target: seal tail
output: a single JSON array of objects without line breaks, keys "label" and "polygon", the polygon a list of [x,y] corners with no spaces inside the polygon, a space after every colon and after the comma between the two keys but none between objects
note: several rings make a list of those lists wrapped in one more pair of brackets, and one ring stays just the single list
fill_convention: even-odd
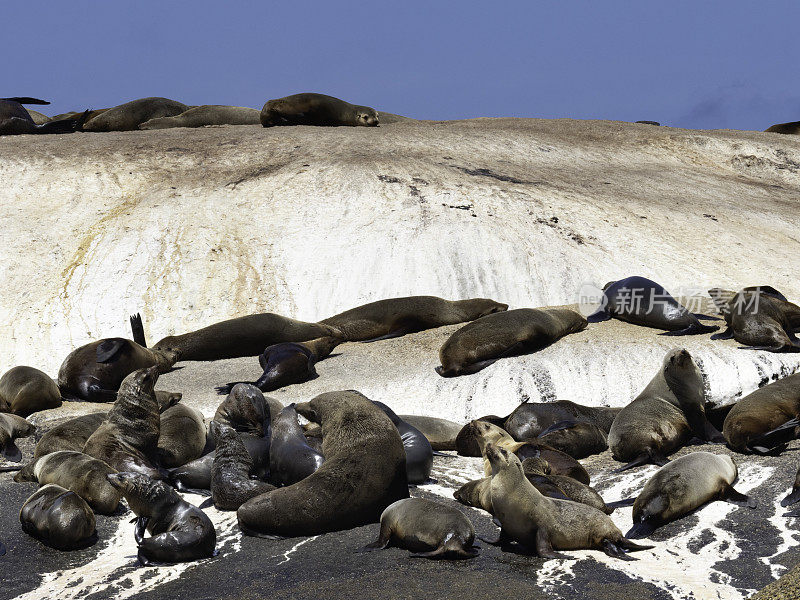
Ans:
[{"label": "seal tail", "polygon": [[800,487],[797,487],[782,500],[780,504],[783,507],[787,507],[792,505],[800,501]]},{"label": "seal tail", "polygon": [[51,102],[39,99],[30,97],[11,97],[2,99],[5,100],[19,103],[20,104],[49,105]]}]

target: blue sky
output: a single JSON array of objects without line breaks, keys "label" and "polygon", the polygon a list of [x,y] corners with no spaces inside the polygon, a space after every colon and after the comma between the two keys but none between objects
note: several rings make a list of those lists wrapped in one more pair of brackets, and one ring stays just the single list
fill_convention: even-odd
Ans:
[{"label": "blue sky", "polygon": [[194,0],[190,2],[114,2],[75,0],[68,2],[3,2],[5,64],[3,96],[38,96],[53,102],[43,113],[112,106],[141,96],[165,96],[190,104],[230,104],[261,108],[265,100],[303,91],[319,91],[382,110],[420,118],[447,119],[492,116],[633,120],[648,119],[679,127],[761,129],[777,122],[800,120],[800,2],[609,1],[445,2],[255,2]]}]

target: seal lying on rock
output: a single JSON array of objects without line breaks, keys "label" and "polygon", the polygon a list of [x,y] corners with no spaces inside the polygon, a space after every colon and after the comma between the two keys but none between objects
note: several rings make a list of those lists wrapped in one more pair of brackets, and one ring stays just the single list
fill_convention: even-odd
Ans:
[{"label": "seal lying on rock", "polygon": [[79,347],[67,356],[59,369],[58,386],[63,397],[92,402],[113,402],[123,380],[130,374],[137,370],[157,366],[160,373],[166,372],[178,361],[180,354],[174,349],[164,348],[151,350],[132,341],[122,338],[108,338]]},{"label": "seal lying on rock", "polygon": [[586,422],[594,424],[607,435],[615,418],[621,408],[597,407],[585,406],[566,400],[558,400],[553,402],[523,402],[509,415],[502,426],[518,441],[529,441],[536,440],[545,429],[562,421]]},{"label": "seal lying on rock", "polygon": [[796,121],[794,122],[790,122],[778,124],[773,125],[766,129],[765,132],[772,132],[782,134],[796,135],[800,135],[800,121]]},{"label": "seal lying on rock", "polygon": [[239,524],[244,534],[256,535],[302,536],[346,529],[378,521],[383,510],[396,500],[409,497],[403,445],[399,433],[388,417],[366,397],[355,391],[341,391],[321,394],[310,401],[297,405],[298,412],[307,418],[322,425],[325,461],[318,470],[298,483],[278,489],[248,501],[237,512]]},{"label": "seal lying on rock", "polygon": [[277,99],[273,99],[266,102],[260,114],[260,121],[263,127],[297,125],[328,126],[360,126],[373,127],[378,126],[379,121],[377,110],[366,106],[354,105],[334,97],[316,93],[300,93]]},{"label": "seal lying on rock", "polygon": [[659,284],[643,277],[634,276],[606,284],[603,294],[602,307],[587,319],[590,323],[594,323],[616,318],[637,325],[666,330],[665,335],[690,335],[717,331],[718,326],[707,326],[700,323],[697,316],[709,319],[713,317],[692,314],[680,304]]},{"label": "seal lying on rock", "polygon": [[[180,361],[210,361],[260,355],[270,345],[283,342],[302,342],[328,336],[340,337],[340,332],[334,328],[322,324],[299,321],[271,313],[261,313],[226,320],[186,334],[165,337],[153,346],[154,350],[166,349],[177,350],[180,354]],[[134,340],[142,346],[146,346],[143,326],[139,314],[130,317]]]},{"label": "seal lying on rock", "polygon": [[458,433],[462,430],[462,425],[446,419],[425,416],[413,415],[400,415],[400,418],[407,423],[422,432],[428,440],[433,450],[440,451],[456,451],[456,440]]},{"label": "seal lying on rock", "polygon": [[363,548],[364,551],[382,549],[395,545],[413,552],[412,557],[429,558],[474,558],[479,554],[474,545],[475,531],[470,521],[461,511],[434,501],[421,498],[406,498],[395,502],[384,510],[380,518],[380,532],[377,540]]},{"label": "seal lying on rock", "polygon": [[175,116],[187,111],[190,107],[177,101],[159,97],[148,97],[131,101],[108,109],[87,121],[83,127],[83,131],[99,132],[122,131],[136,131],[142,123],[155,118]]},{"label": "seal lying on rock", "polygon": [[705,413],[705,395],[703,377],[689,352],[684,349],[672,349],[666,356],[658,372],[645,389],[629,404],[618,413],[609,432],[608,443],[615,460],[629,463],[617,470],[619,471],[650,463],[662,466],[668,462],[667,456],[689,442],[693,435],[704,441],[719,443],[725,439],[707,419]]},{"label": "seal lying on rock", "polygon": [[598,427],[591,423],[566,420],[550,426],[540,434],[539,439],[549,446],[567,454],[576,459],[580,459],[603,452],[608,448],[606,434]]},{"label": "seal lying on rock", "polygon": [[41,488],[28,498],[21,509],[19,518],[24,531],[47,545],[60,550],[72,550],[86,548],[97,541],[95,516],[88,504],[76,493],[53,484],[49,484]]},{"label": "seal lying on rock", "polygon": [[341,331],[346,341],[373,341],[392,338],[428,329],[475,320],[487,315],[508,310],[508,305],[481,298],[452,301],[433,296],[412,296],[380,300],[357,307],[320,321]]},{"label": "seal lying on rock", "polygon": [[439,352],[441,366],[435,369],[441,376],[448,377],[475,373],[492,364],[500,358],[532,352],[543,348],[571,333],[579,332],[587,327],[587,320],[574,310],[553,308],[551,309],[519,309],[487,315],[466,325],[454,332],[442,346]]},{"label": "seal lying on rock", "polygon": [[154,118],[140,124],[138,128],[142,130],[160,129],[184,127],[192,128],[215,125],[260,125],[260,111],[252,108],[220,105],[201,105],[189,109],[179,115]]},{"label": "seal lying on rock", "polygon": [[88,112],[73,118],[50,120],[42,124],[37,125],[31,115],[22,105],[29,104],[47,105],[49,102],[33,98],[24,97],[0,98],[0,135],[39,134],[60,134],[71,133],[80,129],[86,119]]},{"label": "seal lying on rock", "polygon": [[62,403],[60,391],[55,381],[45,373],[32,367],[24,366],[15,366],[0,377],[0,412],[9,412],[20,416],[26,417],[35,412],[59,407]]},{"label": "seal lying on rock", "polygon": [[710,501],[723,500],[751,508],[757,507],[755,501],[735,490],[731,485],[736,481],[738,474],[737,466],[729,456],[716,455],[708,452],[694,452],[674,460],[657,471],[647,482],[634,503],[632,515],[634,525],[626,536],[634,539],[648,536],[659,526],[678,519]]},{"label": "seal lying on rock", "polygon": [[600,549],[610,556],[630,560],[627,552],[649,549],[653,546],[640,546],[627,539],[606,514],[592,507],[575,502],[545,498],[525,477],[521,463],[515,455],[490,443],[485,450],[494,473],[491,485],[491,495],[494,514],[501,524],[500,536],[496,544],[514,541],[528,548],[535,549],[538,556],[546,558],[567,558],[557,550]]},{"label": "seal lying on rock", "polygon": [[[138,548],[138,559],[141,564],[186,562],[213,556],[215,552],[216,536],[214,525],[203,511],[182,499],[175,490],[162,481],[154,481],[141,474],[133,473],[119,473],[106,476],[109,481],[125,498],[129,507],[138,517],[134,533]],[[149,538],[144,537],[145,530],[151,534]]]}]

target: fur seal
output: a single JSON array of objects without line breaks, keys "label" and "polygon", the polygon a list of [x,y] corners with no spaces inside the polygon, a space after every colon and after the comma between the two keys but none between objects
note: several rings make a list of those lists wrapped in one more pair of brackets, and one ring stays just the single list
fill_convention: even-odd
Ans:
[{"label": "fur seal", "polygon": [[164,348],[151,350],[125,338],[109,338],[83,345],[69,354],[60,367],[58,377],[58,386],[63,397],[94,402],[113,402],[123,380],[134,371],[156,365],[161,373],[167,372],[177,361],[180,355],[176,350]]},{"label": "fur seal", "polygon": [[782,134],[796,135],[800,135],[800,121],[796,121],[794,122],[790,122],[772,125],[764,131]]},{"label": "fur seal", "polygon": [[159,97],[148,97],[131,101],[108,109],[86,122],[83,127],[83,131],[96,132],[125,131],[132,131],[137,130],[141,124],[149,120],[161,117],[173,117],[186,111],[191,107],[176,101]]},{"label": "fur seal", "polygon": [[[30,116],[36,125],[41,125],[50,121],[51,117],[37,111],[33,110],[29,108],[26,108],[26,111]],[[79,113],[75,113],[76,115]]]},{"label": "fur seal", "polygon": [[159,430],[158,447],[159,463],[166,468],[173,468],[181,466],[200,457],[206,445],[206,426],[201,412],[183,404],[178,404],[161,413]]},{"label": "fur seal", "polygon": [[386,415],[366,397],[355,391],[327,392],[297,406],[298,412],[307,418],[322,425],[324,462],[317,471],[298,483],[278,489],[248,501],[240,507],[237,514],[240,527],[245,534],[294,536],[311,535],[351,528],[379,520],[381,512],[396,500],[409,497],[403,445],[397,430]]},{"label": "fur seal", "polygon": [[21,462],[22,458],[21,452],[14,442],[15,439],[27,437],[34,434],[36,427],[25,419],[17,415],[0,413],[0,454],[7,460],[16,463]]},{"label": "fur seal", "polygon": [[[478,433],[472,425],[471,421],[461,428],[456,437],[456,453],[462,456],[478,457],[482,457],[481,448],[478,441]],[[497,426],[503,428],[506,418],[495,415],[486,415],[474,420],[479,421],[485,421]]]},{"label": "fur seal", "polygon": [[518,441],[535,441],[543,431],[561,421],[585,422],[594,424],[604,433],[608,434],[614,419],[621,409],[617,408],[584,406],[567,400],[560,400],[552,402],[523,402],[509,415],[502,426]]},{"label": "fur seal", "polygon": [[702,440],[712,442],[722,442],[724,438],[705,417],[705,396],[703,378],[690,353],[684,349],[674,349],[668,352],[657,374],[638,396],[618,413],[609,432],[608,441],[614,460],[628,462],[619,471],[650,463],[662,466],[668,462],[667,456],[685,445],[693,435]]},{"label": "fur seal", "polygon": [[452,301],[433,296],[411,296],[380,300],[357,307],[320,321],[341,331],[346,341],[373,341],[392,338],[428,329],[475,320],[487,315],[507,310],[508,305],[481,298]]},{"label": "fur seal", "polygon": [[588,318],[588,322],[595,323],[615,318],[637,325],[666,330],[663,335],[692,335],[717,331],[718,326],[707,326],[700,323],[698,317],[711,318],[691,313],[676,300],[659,284],[643,277],[635,276],[605,284],[601,308]]},{"label": "fur seal", "polygon": [[105,109],[98,109],[88,110],[83,112],[77,111],[72,111],[53,116],[50,120],[54,121],[66,119],[73,119],[85,114],[84,123],[99,115],[108,110],[107,108]]},{"label": "fur seal", "polygon": [[88,504],[78,494],[56,485],[50,484],[41,488],[28,498],[21,509],[19,517],[24,531],[47,545],[60,550],[72,550],[86,548],[97,541],[95,516]]},{"label": "fur seal", "polygon": [[762,454],[769,453],[775,450],[782,451],[787,443],[797,438],[800,433],[800,374],[794,374],[767,385],[752,392],[737,402],[731,409],[723,422],[723,434],[729,446],[734,450],[740,452],[754,452]]},{"label": "fur seal", "polygon": [[[138,548],[138,559],[141,564],[186,562],[213,556],[215,552],[216,536],[214,525],[203,511],[182,499],[175,490],[162,481],[154,481],[141,474],[124,472],[106,476],[111,485],[118,489],[125,498],[129,507],[138,517],[134,533]],[[149,538],[144,537],[145,530],[151,534]]]},{"label": "fur seal", "polygon": [[263,481],[250,479],[250,475],[253,465],[253,461],[235,429],[213,420],[210,425],[210,430],[215,442],[215,454],[211,474],[211,493],[214,506],[220,510],[237,510],[245,501],[277,488]]},{"label": "fur seal", "polygon": [[310,446],[299,424],[296,406],[292,403],[283,409],[273,424],[272,438],[269,462],[271,481],[277,485],[288,486],[303,480],[318,470],[324,462],[324,456]]},{"label": "fur seal", "polygon": [[660,123],[656,121],[646,120],[638,120],[640,121],[635,121],[635,123],[640,124],[645,124],[655,126],[660,126]]},{"label": "fur seal", "polygon": [[133,471],[158,479],[162,478],[161,471],[155,466],[158,453],[158,443],[160,428],[160,419],[159,406],[154,393],[153,387],[158,377],[158,367],[136,370],[123,380],[116,400],[106,419],[88,439],[83,449],[84,453],[104,461],[110,466],[120,472]]},{"label": "fur seal", "polygon": [[183,127],[188,128],[194,128],[206,126],[235,125],[260,125],[260,111],[252,108],[221,105],[201,105],[189,109],[179,115],[154,118],[140,124],[138,128],[142,130],[162,129]]},{"label": "fur seal", "polygon": [[59,451],[44,456],[18,474],[19,478],[15,477],[15,481],[36,481],[41,485],[54,484],[74,492],[84,499],[96,513],[110,515],[117,510],[120,500],[120,493],[107,482],[106,475],[117,472],[103,461],[75,451]]},{"label": "fur seal", "polygon": [[491,495],[494,514],[501,524],[500,536],[496,543],[515,541],[524,546],[535,550],[538,556],[546,558],[567,558],[557,550],[600,549],[610,556],[630,560],[628,552],[649,549],[653,546],[641,546],[627,539],[608,516],[596,508],[575,502],[545,498],[525,477],[521,463],[515,455],[493,444],[488,444],[485,450],[494,474],[491,481]]},{"label": "fur seal", "polygon": [[56,120],[52,119],[38,125],[31,115],[22,105],[29,104],[47,105],[49,102],[28,97],[0,98],[0,135],[39,134],[60,134],[71,133],[79,129],[85,121],[87,113],[74,118]]},{"label": "fur seal", "polygon": [[87,440],[107,418],[108,412],[102,411],[72,418],[48,430],[37,442],[34,452],[34,461],[48,454],[59,451],[73,451],[82,452]]},{"label": "fur seal", "polygon": [[[327,336],[340,337],[340,332],[324,324],[299,321],[271,313],[260,313],[226,320],[186,334],[165,337],[153,346],[153,350],[166,349],[178,350],[181,361],[210,361],[261,355],[268,346],[283,342],[303,342]],[[143,326],[139,315],[134,315],[131,319],[133,339],[142,346],[146,346]]]},{"label": "fur seal", "polygon": [[626,537],[635,539],[648,536],[658,527],[678,519],[710,501],[723,500],[751,508],[757,507],[755,501],[731,487],[738,477],[737,466],[729,456],[717,455],[707,452],[694,452],[675,459],[657,471],[647,482],[634,503],[632,515],[634,526],[627,532]]},{"label": "fur seal", "polygon": [[393,410],[383,403],[378,401],[373,401],[390,419],[399,432],[405,450],[407,479],[409,484],[420,484],[435,481],[430,479],[430,475],[433,464],[433,451],[430,443],[424,435],[417,429],[401,419]]},{"label": "fur seal", "polygon": [[578,332],[587,327],[587,321],[583,316],[573,310],[560,308],[534,309],[528,308],[490,314],[470,323],[455,331],[441,347],[439,353],[441,364],[435,371],[444,377],[476,373],[501,358],[533,352],[549,345],[568,334]]},{"label": "fur seal", "polygon": [[577,422],[573,420],[565,420],[552,425],[546,429],[540,434],[539,439],[545,444],[562,452],[576,459],[582,459],[592,455],[601,453],[608,448],[607,436],[600,428],[592,423],[584,422]]},{"label": "fur seal", "polygon": [[263,127],[299,125],[326,126],[359,126],[374,127],[379,125],[379,119],[377,111],[371,107],[355,105],[334,97],[317,93],[300,93],[277,99],[267,100],[260,114],[260,121]]},{"label": "fur seal", "polygon": [[10,412],[19,416],[26,417],[35,412],[59,407],[62,403],[61,394],[55,381],[45,373],[35,368],[27,366],[16,366],[5,373],[0,379],[0,412]]},{"label": "fur seal", "polygon": [[475,532],[471,522],[461,511],[434,501],[421,498],[407,498],[396,501],[384,510],[380,518],[380,532],[377,540],[362,549],[366,551],[386,548],[393,545],[412,551],[412,557],[439,559],[440,558],[475,558],[479,552],[474,546]]},{"label": "fur seal", "polygon": [[264,372],[256,382],[233,382],[216,388],[218,394],[228,394],[237,383],[250,383],[264,392],[273,391],[292,384],[304,382],[316,378],[315,363],[329,356],[332,350],[342,342],[339,337],[327,336],[306,342],[286,342],[270,345],[259,357],[259,363]]},{"label": "fur seal", "polygon": [[213,420],[231,427],[239,432],[260,436],[268,435],[270,423],[274,420],[283,408],[277,400],[267,397],[257,388],[251,384],[245,383],[237,383],[232,389],[226,398],[219,406],[214,416]]},{"label": "fur seal", "polygon": [[743,345],[757,349],[778,352],[800,352],[800,341],[795,334],[800,326],[800,307],[786,300],[784,296],[769,286],[755,286],[736,292],[715,288],[709,290],[709,294],[720,312],[723,316],[728,327],[725,331],[711,336],[714,340],[732,338]]},{"label": "fur seal", "polygon": [[456,451],[456,440],[458,433],[462,430],[462,425],[446,419],[425,416],[413,415],[400,415],[400,418],[407,423],[422,432],[428,440],[433,450],[440,451]]}]

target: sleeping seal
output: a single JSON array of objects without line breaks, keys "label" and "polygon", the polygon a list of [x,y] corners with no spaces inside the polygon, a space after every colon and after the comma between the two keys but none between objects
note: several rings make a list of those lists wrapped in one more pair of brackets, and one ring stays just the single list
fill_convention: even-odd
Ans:
[{"label": "sleeping seal", "polygon": [[202,105],[190,108],[184,112],[174,116],[157,117],[141,123],[138,128],[142,130],[161,129],[183,127],[192,128],[215,125],[260,125],[260,111],[252,108],[221,105]]},{"label": "sleeping seal", "polygon": [[[162,481],[154,481],[141,474],[124,472],[106,476],[108,480],[125,498],[129,507],[138,517],[134,533],[138,548],[138,559],[141,564],[186,562],[213,556],[215,552],[216,534],[213,523],[202,510],[183,500],[177,492]],[[145,530],[151,534],[149,538],[144,537]]]},{"label": "sleeping seal", "polygon": [[49,484],[41,488],[25,501],[19,516],[23,531],[41,541],[45,544],[59,550],[72,550],[86,548],[97,541],[95,516],[88,504],[74,492],[53,484]]},{"label": "sleeping seal", "polygon": [[456,451],[456,439],[463,426],[447,419],[426,416],[412,415],[400,415],[400,418],[423,433],[430,443],[433,450],[440,451]]},{"label": "sleeping seal", "polygon": [[386,548],[393,545],[412,551],[412,557],[439,559],[440,558],[473,558],[478,555],[478,550],[474,546],[475,531],[471,523],[461,511],[434,501],[421,498],[407,498],[396,501],[384,510],[380,518],[380,532],[377,540],[361,549],[366,551]]},{"label": "sleeping seal", "polygon": [[588,422],[595,425],[607,435],[615,418],[621,408],[597,407],[585,406],[566,400],[558,400],[553,402],[523,402],[509,415],[502,426],[518,441],[529,441],[536,440],[545,429],[562,421]]},{"label": "sleeping seal", "polygon": [[752,508],[756,507],[755,501],[747,496],[736,491],[732,486],[738,475],[737,466],[729,456],[717,455],[706,452],[695,452],[676,459],[659,469],[647,482],[634,503],[632,516],[634,525],[625,537],[634,539],[648,536],[659,526],[678,519],[708,502],[715,500],[724,500]]},{"label": "sleeping seal", "polygon": [[187,111],[190,107],[177,101],[159,97],[148,97],[131,101],[108,109],[86,122],[83,127],[83,131],[98,132],[123,131],[136,131],[142,123],[155,118],[175,116]]},{"label": "sleeping seal", "polygon": [[9,412],[20,416],[26,417],[35,412],[59,407],[62,403],[60,391],[55,381],[45,373],[32,367],[24,366],[17,366],[4,373],[0,380],[0,412]]},{"label": "sleeping seal", "polygon": [[300,93],[277,99],[272,99],[266,102],[260,114],[260,121],[263,127],[301,125],[324,126],[357,126],[376,127],[379,123],[378,113],[371,107],[355,105],[334,97],[317,93]]},{"label": "sleeping seal", "polygon": [[201,412],[183,404],[178,404],[161,413],[158,443],[158,449],[159,463],[166,468],[173,468],[181,466],[200,457],[206,445],[206,426]]}]

